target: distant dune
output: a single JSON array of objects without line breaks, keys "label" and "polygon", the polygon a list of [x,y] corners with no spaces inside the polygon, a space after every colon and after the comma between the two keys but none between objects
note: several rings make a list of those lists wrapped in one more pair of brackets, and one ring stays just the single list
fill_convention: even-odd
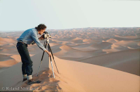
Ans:
[{"label": "distant dune", "polygon": [[13,43],[16,42],[12,39],[8,38],[1,38],[0,36],[0,46],[7,44]]}]

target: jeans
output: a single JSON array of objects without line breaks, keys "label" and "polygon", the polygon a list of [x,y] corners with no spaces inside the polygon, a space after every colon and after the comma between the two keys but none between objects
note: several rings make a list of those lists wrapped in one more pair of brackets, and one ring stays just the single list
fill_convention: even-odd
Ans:
[{"label": "jeans", "polygon": [[27,74],[28,75],[32,75],[33,70],[32,67],[32,61],[29,54],[28,49],[27,50],[28,45],[21,42],[18,42],[16,46],[21,58],[22,64],[22,73],[23,75]]}]

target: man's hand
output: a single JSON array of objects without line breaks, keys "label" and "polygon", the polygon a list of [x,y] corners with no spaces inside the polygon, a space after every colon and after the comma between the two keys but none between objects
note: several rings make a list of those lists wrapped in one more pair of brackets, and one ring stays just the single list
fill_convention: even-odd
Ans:
[{"label": "man's hand", "polygon": [[44,51],[49,55],[50,58],[51,54],[48,50],[47,50]]}]

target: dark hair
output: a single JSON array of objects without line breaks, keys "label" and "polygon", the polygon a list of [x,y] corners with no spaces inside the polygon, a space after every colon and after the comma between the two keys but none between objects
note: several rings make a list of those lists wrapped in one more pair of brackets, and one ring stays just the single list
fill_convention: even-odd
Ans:
[{"label": "dark hair", "polygon": [[34,28],[38,30],[37,31],[43,30],[43,29],[47,28],[46,25],[42,24],[40,24],[36,27]]}]

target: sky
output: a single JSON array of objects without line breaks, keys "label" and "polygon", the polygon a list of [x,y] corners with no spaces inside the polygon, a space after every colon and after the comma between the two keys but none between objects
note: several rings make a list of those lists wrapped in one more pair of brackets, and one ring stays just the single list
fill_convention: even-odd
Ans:
[{"label": "sky", "polygon": [[140,7],[140,1],[136,0],[85,0],[0,0],[0,31],[15,31],[24,30],[35,27],[39,24],[42,23],[46,25],[48,30],[49,29],[64,29],[75,28],[96,27],[140,27],[140,11],[139,13]]}]

